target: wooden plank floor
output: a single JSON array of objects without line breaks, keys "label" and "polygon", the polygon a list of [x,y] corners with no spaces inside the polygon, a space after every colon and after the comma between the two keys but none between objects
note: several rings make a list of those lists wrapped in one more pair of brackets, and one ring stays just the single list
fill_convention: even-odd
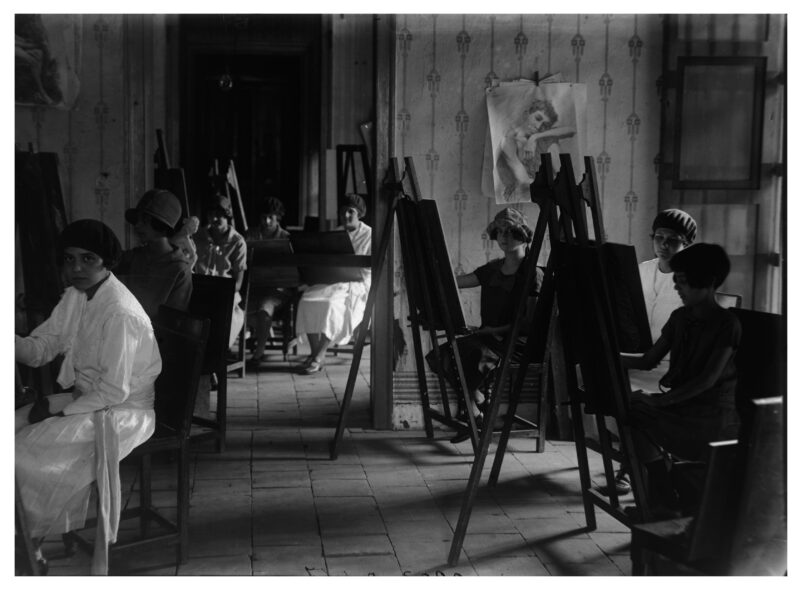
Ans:
[{"label": "wooden plank floor", "polygon": [[[447,557],[471,465],[470,443],[450,444],[448,431],[440,431],[432,442],[421,432],[373,431],[368,426],[368,358],[364,359],[356,388],[348,429],[337,461],[329,461],[328,453],[349,368],[349,354],[333,358],[324,372],[309,376],[296,375],[296,362],[282,363],[277,356],[243,378],[229,378],[229,427],[227,451],[220,455],[202,446],[193,451],[189,562],[176,566],[172,549],[150,549],[113,559],[111,574],[182,576],[205,575],[247,576],[258,575],[310,576],[369,575],[594,575],[630,575],[629,530],[600,511],[597,531],[585,530],[574,447],[568,442],[548,443],[544,454],[534,452],[534,440],[513,437],[496,489],[481,488],[458,566],[447,566]],[[43,550],[50,563],[50,575],[88,575],[91,558],[81,552],[67,559],[58,536],[46,540]],[[154,493],[156,503],[174,512],[173,465],[166,462],[155,466]],[[125,465],[122,470],[126,500],[137,502],[135,472]]]}]

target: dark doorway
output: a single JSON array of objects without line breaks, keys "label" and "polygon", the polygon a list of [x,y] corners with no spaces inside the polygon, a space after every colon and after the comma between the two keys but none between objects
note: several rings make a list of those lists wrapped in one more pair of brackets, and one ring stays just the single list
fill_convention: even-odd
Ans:
[{"label": "dark doorway", "polygon": [[209,172],[215,159],[222,164],[233,159],[243,203],[244,212],[249,224],[257,224],[261,204],[266,197],[275,196],[283,201],[287,212],[283,225],[298,225],[317,196],[322,122],[321,15],[241,14],[230,15],[198,14],[180,16],[176,30],[179,44],[180,99],[177,108],[180,113],[181,164],[186,173],[191,208],[194,214],[200,213],[201,202],[210,189]]},{"label": "dark doorway", "polygon": [[196,207],[209,190],[208,174],[215,159],[223,170],[228,160],[233,160],[241,191],[244,209],[249,224],[258,224],[260,205],[266,197],[274,196],[283,200],[287,211],[284,224],[297,224],[299,197],[301,184],[303,103],[301,91],[303,84],[303,59],[298,56],[195,54],[190,72],[192,91],[187,149],[190,190]]}]

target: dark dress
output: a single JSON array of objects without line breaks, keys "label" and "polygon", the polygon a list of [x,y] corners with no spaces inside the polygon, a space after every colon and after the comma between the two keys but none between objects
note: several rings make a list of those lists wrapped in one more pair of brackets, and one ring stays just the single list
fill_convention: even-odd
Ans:
[{"label": "dark dress", "polygon": [[[506,275],[501,272],[504,259],[500,258],[491,261],[475,270],[481,289],[481,327],[499,327],[511,323],[516,305],[518,291],[522,286],[524,279],[524,260],[515,274]],[[466,382],[466,391],[473,392],[478,389],[495,366],[502,352],[502,337],[485,334],[472,334],[456,339]],[[454,388],[458,380],[454,357],[448,343],[441,347],[442,369],[443,375]],[[529,296],[537,296],[543,277],[543,270],[537,267],[537,275]],[[433,354],[429,353],[427,357],[433,371],[438,373]]]},{"label": "dark dress", "polygon": [[[683,402],[664,407],[654,407],[635,402],[631,407],[631,425],[656,446],[681,458],[701,461],[705,456],[709,442],[737,438],[739,419],[735,406],[736,369],[733,361],[741,339],[741,325],[733,313],[719,307],[702,320],[694,318],[689,308],[681,307],[673,312],[662,330],[662,335],[670,344],[670,368],[660,381],[662,388],[674,388],[701,374],[714,350],[730,347],[734,351],[718,379],[709,389]],[[646,462],[657,458],[658,454],[652,451],[640,457]]]},{"label": "dark dress", "polygon": [[171,245],[171,251],[154,256],[143,246],[124,252],[121,261],[114,269],[115,276],[132,292],[152,321],[157,316],[158,308],[161,304],[180,310],[187,310],[192,291],[191,267],[177,246]]}]

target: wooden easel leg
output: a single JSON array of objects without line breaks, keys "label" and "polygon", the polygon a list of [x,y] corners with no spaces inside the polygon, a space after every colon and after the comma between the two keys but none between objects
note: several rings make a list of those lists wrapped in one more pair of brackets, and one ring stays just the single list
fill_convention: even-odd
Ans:
[{"label": "wooden easel leg", "polygon": [[641,521],[651,521],[651,515],[648,501],[647,500],[646,488],[643,473],[643,466],[640,462],[633,442],[633,438],[629,426],[621,422],[620,427],[621,449],[627,458],[630,472],[631,486],[634,498]]},{"label": "wooden easel leg", "polygon": [[[450,400],[447,391],[447,384],[443,374],[437,373],[437,377],[440,385],[440,394],[442,402],[442,411],[444,416],[447,421],[452,421],[453,419],[452,413],[450,407]],[[438,366],[442,366],[442,351],[439,345],[434,332],[430,331],[431,341],[431,347]]]},{"label": "wooden easel leg", "polygon": [[[476,497],[481,475],[492,439],[492,426],[496,421],[500,405],[497,399],[500,394],[496,394],[495,401],[490,404],[489,415],[485,423],[472,467],[467,487],[462,499],[462,504],[448,559],[448,563],[452,566],[457,564],[465,537],[473,505]],[[496,391],[501,391],[505,387],[508,370],[508,366],[502,366],[496,384]]]},{"label": "wooden easel leg", "polygon": [[[356,344],[353,351],[353,357],[343,398],[336,429],[335,435],[330,445],[330,459],[335,461],[338,457],[338,447],[342,439],[345,425],[346,417],[350,405],[359,368],[367,331],[366,329],[360,329],[358,335]],[[365,311],[365,317],[367,316]]]},{"label": "wooden easel leg", "polygon": [[[498,480],[504,456],[510,436],[514,419],[513,418],[518,408],[524,381],[529,364],[526,360],[520,365],[509,396],[508,405],[508,409],[496,450],[492,468],[488,481],[488,486],[494,487]],[[499,404],[500,400],[499,392],[496,391],[492,404]]]},{"label": "wooden easel leg", "polygon": [[[464,375],[463,366],[457,345],[457,341],[454,335],[448,333],[448,338],[454,355],[460,387],[457,392],[463,400],[467,409],[468,424],[470,432],[470,438],[473,448],[473,452],[477,454],[479,448],[478,429],[474,411],[475,405],[473,400],[469,392],[466,388],[466,380]],[[485,425],[484,429],[488,431],[491,439],[491,426],[494,422],[494,417]],[[495,415],[497,411],[492,411]]]},{"label": "wooden easel leg", "polygon": [[613,463],[611,457],[613,450],[608,430],[606,426],[605,417],[599,413],[595,415],[596,425],[598,432],[599,441],[604,470],[604,474],[609,500],[612,506],[618,508],[619,506],[619,498],[616,489],[614,470]]},{"label": "wooden easel leg", "polygon": [[415,361],[420,392],[420,396],[423,414],[423,419],[427,439],[433,439],[434,435],[432,423],[428,388],[424,362],[421,349],[421,339],[419,323],[416,314],[416,310],[411,308],[411,327],[415,356]]},{"label": "wooden easel leg", "polygon": [[217,395],[217,402],[216,419],[218,424],[219,436],[216,443],[216,451],[220,453],[224,452],[226,447],[227,413],[227,371],[224,366],[221,370],[217,371],[218,378]]},{"label": "wooden easel leg", "polygon": [[585,438],[585,433],[581,417],[582,413],[582,408],[577,395],[577,382],[574,365],[565,356],[561,329],[557,328],[555,332],[551,359],[553,364],[554,382],[565,387],[570,400],[574,440],[576,451],[587,528],[591,530],[596,529],[596,520],[594,506],[590,496],[591,482]]},{"label": "wooden easel leg", "polygon": [[544,360],[541,365],[540,384],[540,392],[539,401],[537,407],[537,424],[539,429],[536,444],[536,453],[544,453],[546,446],[547,423],[549,418],[549,389],[551,381],[550,374],[551,369],[550,362],[550,354],[546,351]]}]

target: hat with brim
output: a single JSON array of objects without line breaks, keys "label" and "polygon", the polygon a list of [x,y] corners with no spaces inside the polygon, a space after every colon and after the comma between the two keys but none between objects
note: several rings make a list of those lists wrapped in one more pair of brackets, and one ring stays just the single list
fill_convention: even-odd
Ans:
[{"label": "hat with brim", "polygon": [[146,192],[142,197],[135,208],[129,209],[125,212],[125,217],[126,221],[134,225],[139,221],[141,213],[145,213],[150,216],[168,226],[169,228],[174,229],[181,217],[182,211],[180,203],[177,197],[172,193],[166,190],[160,189],[155,189]]},{"label": "hat with brim", "polygon": [[229,219],[233,219],[233,211],[231,201],[228,197],[220,193],[215,193],[206,200],[205,207],[206,213],[219,210]]},{"label": "hat with brim", "polygon": [[487,227],[486,231],[490,239],[495,240],[499,229],[511,228],[521,241],[528,243],[532,240],[533,232],[527,223],[527,220],[524,214],[517,210],[509,207],[498,212],[493,221]]}]

